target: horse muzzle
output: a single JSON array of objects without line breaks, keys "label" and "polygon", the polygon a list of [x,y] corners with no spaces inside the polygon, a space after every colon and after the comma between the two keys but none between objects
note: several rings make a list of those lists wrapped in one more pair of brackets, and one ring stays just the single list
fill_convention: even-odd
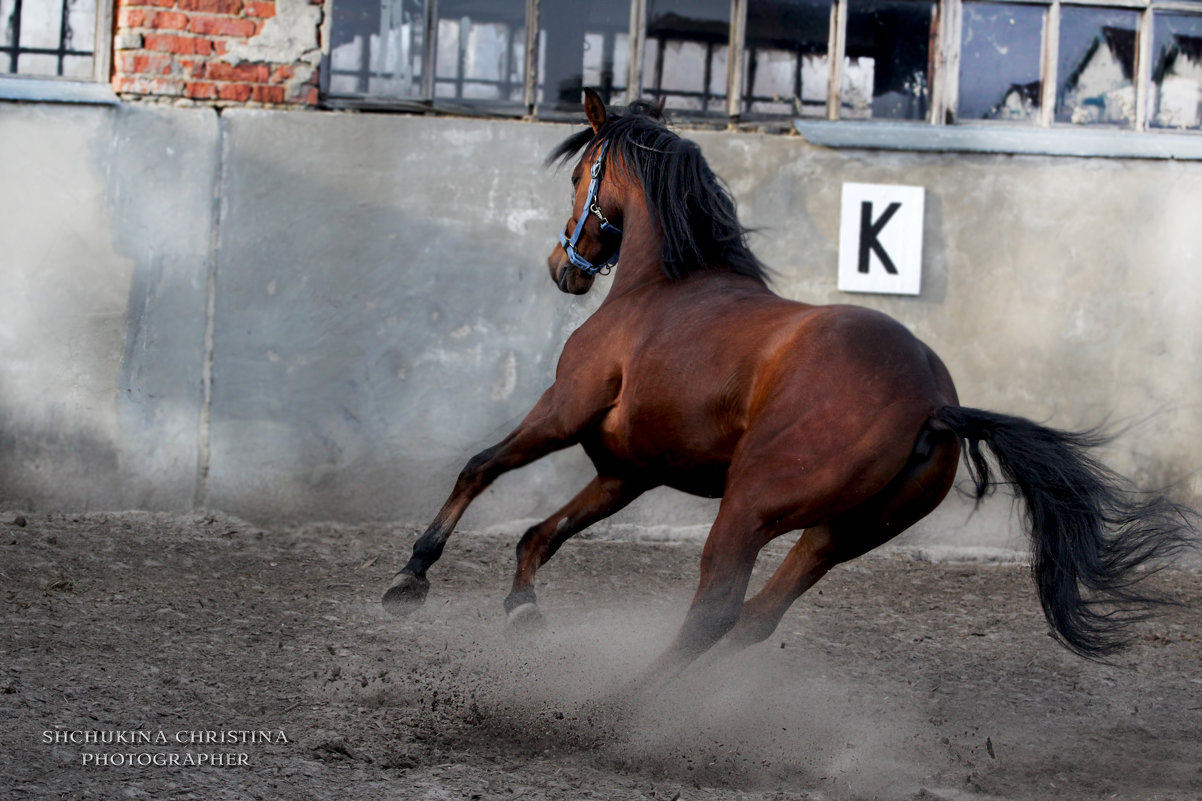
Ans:
[{"label": "horse muzzle", "polygon": [[551,279],[561,291],[568,294],[583,295],[590,290],[594,282],[595,276],[587,274],[573,267],[562,247],[556,244],[547,261]]}]

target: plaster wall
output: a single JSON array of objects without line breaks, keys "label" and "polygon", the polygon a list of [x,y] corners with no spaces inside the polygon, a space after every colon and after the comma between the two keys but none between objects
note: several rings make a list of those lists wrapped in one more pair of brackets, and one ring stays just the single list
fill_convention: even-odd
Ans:
[{"label": "plaster wall", "polygon": [[218,125],[212,112],[126,106],[111,108],[0,104],[0,294],[5,310],[0,316],[0,504],[51,509],[133,508],[180,509],[193,505],[197,477],[197,425],[202,403],[200,376],[206,320],[205,285],[211,259]]},{"label": "plaster wall", "polygon": [[[133,106],[87,109],[30,105],[0,108],[0,213],[4,244],[0,289],[9,311],[0,317],[0,503],[38,508],[218,508],[262,521],[387,519],[421,524],[434,514],[466,458],[506,434],[550,382],[563,339],[597,306],[604,285],[582,300],[562,295],[550,284],[543,261],[567,215],[568,175],[541,167],[546,152],[575,128],[562,125],[385,115],[193,110]],[[798,137],[688,131],[732,188],[759,255],[777,271],[777,291],[810,302],[864,302],[900,318],[939,352],[956,378],[963,402],[1073,428],[1110,420],[1128,428],[1104,456],[1142,484],[1171,487],[1178,499],[1202,500],[1202,367],[1200,360],[1202,162],[834,151],[811,146]],[[835,290],[840,191],[844,180],[925,186],[924,290],[918,298],[848,295]],[[589,479],[590,468],[580,452],[568,451],[498,480],[462,525],[518,531],[523,519],[548,515]],[[907,538],[930,545],[1004,547],[1019,545],[1008,502],[999,498],[969,518],[970,504],[954,500]],[[663,491],[642,499],[609,526],[616,534],[701,534],[716,506]]]}]

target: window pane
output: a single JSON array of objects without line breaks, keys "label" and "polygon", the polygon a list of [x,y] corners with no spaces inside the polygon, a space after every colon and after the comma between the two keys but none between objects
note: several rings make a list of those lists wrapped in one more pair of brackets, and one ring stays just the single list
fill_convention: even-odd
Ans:
[{"label": "window pane", "polygon": [[1041,6],[995,3],[967,3],[963,4],[959,115],[961,119],[1035,120],[1040,107],[1042,44],[1044,10]]},{"label": "window pane", "polygon": [[25,2],[22,6],[20,25],[20,47],[25,48],[33,48],[57,50],[60,40],[62,3],[44,0],[33,2]]},{"label": "window pane", "polygon": [[493,0],[487,4],[475,0],[441,0],[438,4],[438,43],[435,74],[435,96],[460,99],[497,100],[521,102],[524,96],[525,0]]},{"label": "window pane", "polygon": [[91,53],[94,51],[96,27],[96,0],[71,0],[68,11],[67,49],[79,52]]},{"label": "window pane", "polygon": [[1135,111],[1134,67],[1139,13],[1131,10],[1063,6],[1061,12],[1056,121],[1080,124],[1103,123],[1129,125],[1134,123]]},{"label": "window pane", "polygon": [[63,62],[62,77],[78,80],[91,80],[93,77],[93,56],[65,56]]},{"label": "window pane", "polygon": [[379,98],[424,99],[422,67],[432,33],[436,33],[434,83],[434,97],[512,103],[524,100],[525,0],[439,0],[436,32],[425,31],[426,0],[337,0],[333,17],[330,65],[330,93],[335,96],[359,95]]},{"label": "window pane", "polygon": [[334,95],[368,95],[385,98],[420,98],[425,30],[424,0],[341,0],[336,5],[331,27],[330,92]]},{"label": "window pane", "polygon": [[825,116],[828,82],[828,49],[831,0],[750,0],[747,15],[742,111],[751,113],[796,116]]},{"label": "window pane", "polygon": [[[12,44],[13,22],[13,12],[15,4],[15,0],[0,0],[0,47],[7,47]],[[3,63],[5,69],[8,69],[7,53],[1,55],[5,60]]]},{"label": "window pane", "polygon": [[58,71],[58,56],[25,52],[21,54],[18,66],[18,72],[23,75],[46,76],[56,76]]},{"label": "window pane", "polygon": [[1152,73],[1152,84],[1149,96],[1149,124],[1156,127],[1202,129],[1202,16],[1182,14],[1157,14],[1154,18]]},{"label": "window pane", "polygon": [[96,25],[96,0],[70,0],[66,5],[67,18],[63,19],[64,3],[60,0],[25,0],[19,4],[14,0],[0,0],[0,72],[12,72],[31,75],[91,79]]},{"label": "window pane", "polygon": [[702,111],[719,112],[725,109],[726,60],[729,41],[730,0],[647,0],[647,28],[643,70],[643,93],[653,98],[664,97],[666,107]]},{"label": "window pane", "polygon": [[927,112],[929,84],[930,47],[935,5],[930,2],[912,2],[905,0],[851,0],[848,12],[840,117],[849,118],[924,119]]},{"label": "window pane", "polygon": [[624,102],[629,56],[630,3],[610,0],[541,0],[540,5],[540,63],[537,99],[542,108],[579,111],[583,86],[598,89],[606,103]]}]

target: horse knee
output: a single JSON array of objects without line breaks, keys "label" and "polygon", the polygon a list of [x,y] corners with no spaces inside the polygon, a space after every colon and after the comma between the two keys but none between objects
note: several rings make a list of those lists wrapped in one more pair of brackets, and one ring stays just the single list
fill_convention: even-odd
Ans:
[{"label": "horse knee", "polygon": [[457,492],[469,492],[476,494],[482,491],[490,484],[495,477],[495,456],[498,447],[494,446],[478,453],[470,458],[461,471],[457,479],[456,486]]},{"label": "horse knee", "polygon": [[522,565],[526,556],[531,543],[537,535],[540,527],[538,524],[527,529],[516,545],[515,551],[518,564]]}]

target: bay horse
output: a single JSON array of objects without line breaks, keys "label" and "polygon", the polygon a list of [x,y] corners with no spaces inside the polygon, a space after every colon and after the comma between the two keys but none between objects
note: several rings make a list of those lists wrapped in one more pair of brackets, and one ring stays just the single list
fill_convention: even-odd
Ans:
[{"label": "bay horse", "polygon": [[[1128,626],[1162,598],[1135,586],[1141,564],[1173,553],[1187,541],[1193,513],[1161,496],[1137,494],[1089,453],[1100,436],[1055,430],[1018,417],[961,407],[949,372],[931,349],[890,316],[852,305],[815,306],[784,299],[768,289],[766,268],[749,249],[731,197],[694,144],[669,130],[657,106],[636,100],[622,115],[610,114],[596,92],[585,91],[585,111],[590,127],[566,139],[547,160],[565,162],[584,149],[573,173],[573,213],[547,261],[552,280],[564,293],[587,293],[598,274],[616,267],[608,297],[565,342],[553,384],[509,436],[468,460],[449,497],[382,598],[387,611],[404,615],[422,603],[430,586],[426,576],[468,505],[497,477],[565,447],[581,445],[598,473],[570,502],[520,537],[512,590],[503,604],[514,626],[541,622],[534,589],[535,572],[571,537],[660,485],[722,501],[701,555],[699,585],[677,636],[650,671],[672,675],[723,638],[738,648],[767,638],[794,601],[833,567],[879,547],[930,513],[951,490],[963,450],[978,504],[997,483],[981,446],[988,446],[1002,475],[1025,501],[1035,583],[1049,625],[1062,644],[1087,658],[1102,659],[1126,643]],[[805,530],[758,595],[744,600],[757,554],[772,539],[794,530]]]}]

